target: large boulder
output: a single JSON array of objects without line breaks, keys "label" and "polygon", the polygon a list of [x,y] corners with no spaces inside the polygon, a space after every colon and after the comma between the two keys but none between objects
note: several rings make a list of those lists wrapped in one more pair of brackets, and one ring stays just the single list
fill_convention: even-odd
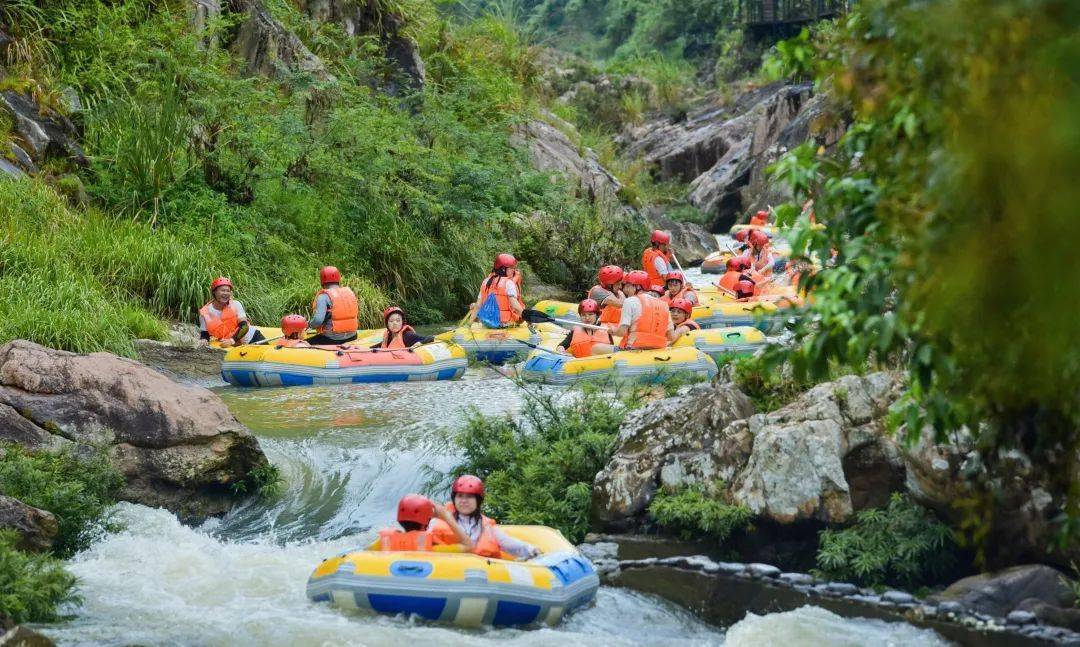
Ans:
[{"label": "large boulder", "polygon": [[592,503],[592,516],[595,523],[604,530],[619,531],[630,529],[640,522],[661,481],[661,473],[665,471],[667,484],[676,486],[692,479],[710,482],[717,478],[729,479],[734,475],[718,468],[711,460],[714,455],[728,456],[749,451],[749,439],[743,430],[729,429],[731,423],[751,415],[755,409],[748,397],[730,385],[698,385],[683,395],[665,399],[630,413],[621,426],[612,457],[595,479]]},{"label": "large boulder", "polygon": [[36,508],[14,498],[0,494],[0,530],[14,530],[20,537],[20,542],[15,546],[22,550],[38,552],[45,552],[51,550],[59,530],[58,522],[53,514],[47,511]]},{"label": "large boulder", "polygon": [[[16,340],[0,347],[0,408],[6,406],[39,428],[37,443],[43,432],[80,445],[107,445],[112,462],[127,479],[120,498],[153,506],[161,506],[188,517],[222,513],[232,504],[232,485],[245,480],[252,469],[266,464],[266,459],[253,435],[232,415],[218,396],[201,387],[181,385],[137,362],[106,353],[83,355],[49,349],[31,342]],[[17,441],[29,433],[22,424],[13,432],[0,427],[0,439]]]},{"label": "large boulder", "polygon": [[621,184],[615,177],[600,164],[596,155],[591,149],[580,150],[564,132],[550,122],[558,123],[565,131],[573,128],[553,115],[546,115],[547,121],[534,119],[515,126],[509,141],[515,146],[528,151],[531,165],[536,169],[568,180],[592,201],[610,204],[617,203]]},{"label": "large boulder", "polygon": [[14,134],[19,142],[10,145],[13,164],[30,173],[37,172],[36,166],[50,158],[67,159],[79,165],[85,165],[89,163],[77,141],[78,133],[72,122],[64,116],[49,108],[42,107],[29,95],[12,90],[4,90],[0,95],[0,109],[7,112],[14,124]]},{"label": "large boulder", "polygon": [[1075,602],[1075,595],[1064,575],[1059,571],[1046,565],[1035,564],[1014,566],[995,572],[966,577],[952,584],[942,592],[931,597],[935,602],[950,601],[958,602],[975,611],[1004,618],[1023,603],[1030,600],[1025,606],[1032,606],[1035,601],[1055,607],[1071,607]]},{"label": "large boulder", "polygon": [[233,13],[246,15],[239,27],[232,48],[245,61],[247,74],[278,78],[284,78],[291,74],[304,73],[321,80],[330,80],[334,77],[327,71],[322,61],[306,47],[296,35],[275,19],[260,0],[230,0],[230,8]]}]

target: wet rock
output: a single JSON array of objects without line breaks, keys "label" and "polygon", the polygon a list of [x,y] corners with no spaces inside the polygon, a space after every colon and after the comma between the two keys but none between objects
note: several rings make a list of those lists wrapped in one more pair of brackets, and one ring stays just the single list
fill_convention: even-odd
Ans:
[{"label": "wet rock", "polygon": [[1075,598],[1062,573],[1053,568],[1043,565],[1020,565],[996,572],[977,575],[961,579],[948,587],[941,593],[930,597],[944,603],[950,601],[959,602],[967,608],[977,612],[1001,617],[1005,616],[1022,602],[1028,600],[1038,600],[1057,607],[1071,606]]},{"label": "wet rock", "polygon": [[1038,621],[1034,613],[1026,611],[1018,610],[1009,613],[1005,619],[1008,624],[1021,625],[1032,624]]},{"label": "wet rock", "polygon": [[779,576],[782,570],[772,565],[759,563],[751,563],[745,568],[748,572],[756,577],[767,578],[773,578]]},{"label": "wet rock", "polygon": [[853,584],[845,582],[830,582],[826,584],[826,588],[828,591],[842,595],[852,595],[857,594],[859,590],[857,586]]},{"label": "wet rock", "polygon": [[913,595],[902,591],[890,590],[883,593],[880,597],[883,601],[895,604],[909,604],[917,601]]},{"label": "wet rock", "polygon": [[105,353],[82,355],[50,349],[18,339],[0,347],[0,405],[6,405],[43,430],[80,445],[103,444],[108,447],[111,461],[126,478],[120,498],[153,506],[165,507],[186,517],[223,513],[232,503],[231,485],[244,480],[252,469],[266,464],[266,459],[253,435],[235,419],[218,396],[201,387],[180,385],[140,363]]},{"label": "wet rock", "polygon": [[618,556],[618,544],[614,542],[597,542],[595,543],[584,543],[578,546],[582,554],[591,561],[595,561],[607,559],[616,559]]},{"label": "wet rock", "polygon": [[750,399],[730,385],[698,385],[685,395],[662,400],[630,413],[622,424],[612,457],[593,483],[592,517],[599,526],[610,529],[626,529],[636,525],[660,485],[662,468],[678,463],[680,479],[712,483],[716,478],[730,479],[735,473],[713,462],[712,456],[735,456],[749,453],[750,438],[743,428],[728,428],[731,422],[744,418],[754,411]]},{"label": "wet rock", "polygon": [[[87,165],[88,161],[77,141],[77,132],[70,120],[50,109],[41,107],[28,95],[11,90],[0,91],[0,109],[8,112],[14,122],[14,134],[18,138],[20,149],[38,165],[50,157],[67,159],[79,165]],[[31,167],[23,169],[32,172],[37,169]],[[15,154],[17,160],[21,157]]]},{"label": "wet rock", "polygon": [[205,379],[220,380],[222,359],[225,354],[224,349],[194,343],[186,344],[172,341],[168,342],[141,339],[135,341],[135,347],[140,361],[173,379]]},{"label": "wet rock", "polygon": [[532,168],[564,178],[581,190],[586,197],[595,202],[615,203],[621,187],[619,181],[600,164],[595,153],[587,148],[583,154],[564,132],[573,128],[562,122],[562,130],[552,124],[561,122],[553,115],[548,115],[547,121],[531,120],[515,127],[510,140],[512,145],[528,150]]},{"label": "wet rock", "polygon": [[1029,598],[1017,605],[1017,610],[1028,611],[1032,613],[1041,621],[1047,624],[1065,627],[1073,631],[1080,631],[1080,608],[1073,606],[1059,607],[1035,598]]},{"label": "wet rock", "polygon": [[240,25],[232,48],[245,61],[247,74],[283,79],[294,73],[306,73],[319,80],[332,80],[333,76],[327,71],[322,61],[309,50],[297,36],[277,21],[259,0],[230,0],[229,5],[232,12],[247,15]]},{"label": "wet rock", "polygon": [[17,499],[0,494],[0,530],[14,530],[20,537],[20,541],[16,547],[22,550],[38,552],[46,552],[52,549],[54,542],[59,530],[58,524],[54,515],[50,512],[28,505]]},{"label": "wet rock", "polygon": [[5,632],[0,638],[0,647],[55,647],[55,643],[46,636],[24,626],[18,625]]},{"label": "wet rock", "polygon": [[735,574],[744,572],[746,569],[746,565],[741,563],[729,562],[717,562],[718,571],[727,574]]},{"label": "wet rock", "polygon": [[959,602],[953,601],[943,601],[938,604],[938,608],[940,612],[957,614],[966,612],[966,607]]},{"label": "wet rock", "polygon": [[792,585],[810,585],[815,582],[815,578],[809,574],[801,573],[782,573],[779,577],[780,580]]}]

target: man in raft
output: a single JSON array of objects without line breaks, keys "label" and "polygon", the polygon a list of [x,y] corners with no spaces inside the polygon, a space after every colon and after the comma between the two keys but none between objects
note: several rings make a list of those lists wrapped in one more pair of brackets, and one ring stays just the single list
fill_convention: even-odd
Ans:
[{"label": "man in raft", "polygon": [[312,345],[336,345],[357,339],[358,326],[358,300],[352,289],[340,285],[341,277],[340,271],[336,267],[329,266],[321,268],[320,275],[321,289],[316,295],[312,305],[313,314],[307,325],[319,333],[306,341]]},{"label": "man in raft", "polygon": [[664,284],[666,275],[674,269],[672,265],[673,255],[670,248],[671,236],[667,231],[653,230],[650,239],[650,247],[644,250],[642,259],[643,271],[647,274],[649,285]]},{"label": "man in raft", "polygon": [[212,281],[210,288],[212,299],[199,310],[200,320],[200,339],[205,342],[218,341],[221,347],[226,348],[236,345],[253,343],[265,339],[258,329],[250,325],[245,310],[239,301],[232,299],[233,285],[228,277],[218,277]]},{"label": "man in raft", "polygon": [[625,276],[623,289],[627,296],[623,304],[619,325],[613,334],[623,338],[620,347],[624,349],[663,349],[674,339],[674,332],[667,304],[661,300],[648,295],[647,291],[650,286],[649,278],[646,272],[634,270]]},{"label": "man in raft", "polygon": [[589,290],[588,298],[599,304],[600,309],[599,324],[613,328],[618,326],[621,314],[621,308],[624,298],[622,290],[624,271],[620,266],[608,265],[601,268],[598,273],[598,284]]},{"label": "man in raft", "polygon": [[512,326],[520,322],[524,306],[517,283],[508,275],[510,270],[516,268],[517,262],[515,257],[507,253],[497,254],[491,273],[483,282],[476,302],[470,306],[469,324],[478,319],[485,328],[502,328]]}]

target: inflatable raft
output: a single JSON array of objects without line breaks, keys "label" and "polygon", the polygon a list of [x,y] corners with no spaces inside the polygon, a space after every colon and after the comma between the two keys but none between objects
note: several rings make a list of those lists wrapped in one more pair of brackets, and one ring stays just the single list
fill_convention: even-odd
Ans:
[{"label": "inflatable raft", "polygon": [[695,348],[703,352],[717,362],[726,356],[752,353],[761,347],[766,343],[765,335],[759,330],[753,327],[745,326],[735,327],[718,328],[695,331],[681,337],[673,344],[671,348],[682,348],[686,347]]},{"label": "inflatable raft", "polygon": [[328,385],[358,383],[448,380],[459,379],[468,367],[465,351],[454,344],[437,342],[406,350],[373,350],[362,347],[338,346],[321,346],[302,348],[288,348],[277,346],[272,342],[268,344],[239,346],[229,349],[222,362],[222,378],[230,384],[238,386],[260,386]]},{"label": "inflatable raft", "polygon": [[463,326],[438,335],[436,339],[453,343],[463,348],[469,358],[496,364],[502,364],[524,358],[532,349],[528,344],[537,345],[552,339],[562,340],[566,332],[551,324],[537,324],[531,327],[523,325],[499,329],[489,329],[475,322],[471,327]]},{"label": "inflatable raft", "polygon": [[547,527],[500,525],[501,530],[538,548],[542,556],[523,562],[479,557],[470,553],[442,552],[391,552],[356,550],[325,560],[314,570],[307,583],[307,595],[313,602],[327,602],[342,608],[367,610],[380,613],[414,615],[430,620],[465,626],[494,625],[498,626],[555,625],[569,612],[592,601],[599,586],[598,576],[592,564],[556,530]]},{"label": "inflatable raft", "polygon": [[660,382],[675,375],[708,379],[714,377],[718,370],[715,361],[708,355],[697,348],[688,345],[657,350],[631,350],[581,358],[540,350],[532,352],[518,370],[524,380],[546,384],[561,385],[593,380],[597,381]]},{"label": "inflatable raft", "polygon": [[[730,327],[752,326],[765,331],[772,329],[778,322],[780,315],[778,311],[786,305],[783,301],[778,304],[770,301],[758,302],[738,302],[721,297],[717,289],[713,288],[713,295],[701,295],[702,304],[694,308],[692,316],[698,324],[707,329]],[[536,309],[550,316],[574,322],[580,322],[575,303],[553,301],[541,301],[536,304]],[[566,330],[562,330],[557,335],[559,342],[565,336]]]}]

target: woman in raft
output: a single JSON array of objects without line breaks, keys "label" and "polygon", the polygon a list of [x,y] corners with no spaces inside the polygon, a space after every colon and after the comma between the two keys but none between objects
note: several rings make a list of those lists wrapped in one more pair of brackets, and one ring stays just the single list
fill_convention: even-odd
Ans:
[{"label": "woman in raft", "polygon": [[422,344],[427,344],[434,341],[434,337],[418,335],[412,327],[407,324],[404,310],[397,306],[390,306],[384,310],[383,314],[385,327],[383,338],[380,342],[370,347],[374,349],[407,349]]},{"label": "woman in raft", "polygon": [[[401,529],[386,528],[379,531],[379,539],[370,550],[393,551],[426,551],[437,550],[436,546],[446,546],[461,545],[467,549],[471,547],[471,540],[447,509],[418,494],[408,494],[401,498],[398,505],[397,519]],[[437,517],[445,526],[446,532],[437,534],[427,529],[433,517]]]},{"label": "woman in raft", "polygon": [[674,327],[674,337],[672,341],[676,340],[682,336],[696,330],[701,330],[701,326],[691,318],[694,306],[690,301],[682,298],[677,298],[672,301],[670,305],[670,312],[672,323]]},{"label": "woman in raft", "polygon": [[[578,325],[574,327],[556,349],[557,352],[564,353],[568,352],[576,358],[613,353],[616,349],[609,329],[599,330]],[[599,320],[600,306],[594,299],[585,299],[578,305],[578,314],[583,324],[595,326],[600,325]]]},{"label": "woman in raft", "polygon": [[437,542],[454,543],[458,540],[456,527],[464,531],[469,541],[461,543],[470,551],[480,556],[508,559],[528,559],[539,555],[540,551],[531,545],[511,537],[498,528],[496,521],[482,514],[482,508],[485,489],[483,481],[478,476],[464,475],[456,479],[451,487],[452,501],[444,506],[448,519],[442,517],[431,522],[429,529]]}]

